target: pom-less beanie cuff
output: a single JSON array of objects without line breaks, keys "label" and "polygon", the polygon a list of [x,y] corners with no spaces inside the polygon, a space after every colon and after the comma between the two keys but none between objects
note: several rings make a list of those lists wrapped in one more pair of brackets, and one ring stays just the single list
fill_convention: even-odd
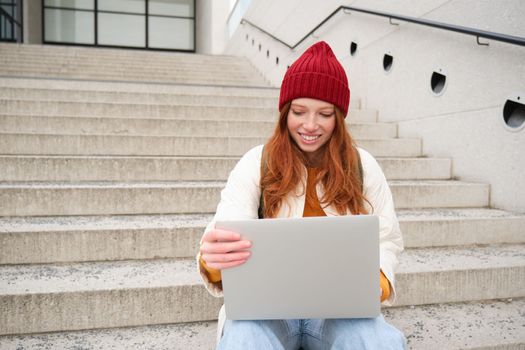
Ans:
[{"label": "pom-less beanie cuff", "polygon": [[328,45],[322,41],[313,45],[308,49],[290,66],[285,75],[281,85],[279,103],[279,111],[287,103],[294,99],[303,97],[319,99],[335,105],[343,112],[345,117],[348,112],[350,94],[347,77],[344,69],[337,59]]}]

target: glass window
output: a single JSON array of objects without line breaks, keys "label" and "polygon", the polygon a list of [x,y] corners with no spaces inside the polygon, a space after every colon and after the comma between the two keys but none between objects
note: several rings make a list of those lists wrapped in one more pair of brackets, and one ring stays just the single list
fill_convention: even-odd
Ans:
[{"label": "glass window", "polygon": [[194,21],[190,19],[170,18],[162,17],[149,17],[149,47],[154,48],[176,49],[187,50],[194,50]]},{"label": "glass window", "polygon": [[89,44],[94,44],[94,12],[50,9],[45,9],[45,31],[44,35],[45,41],[58,42]]},{"label": "glass window", "polygon": [[149,14],[152,15],[178,16],[185,17],[194,17],[194,0],[149,0]]},{"label": "glass window", "polygon": [[[148,41],[148,47],[162,49],[186,50],[195,51],[195,0],[44,0],[44,42],[130,47],[145,48]],[[4,24],[0,33],[3,37],[10,29],[6,29]],[[148,17],[146,17],[146,6],[148,6]],[[97,23],[95,29],[95,18]]]},{"label": "glass window", "polygon": [[52,7],[62,7],[69,8],[82,9],[86,9],[93,10],[94,8],[94,0],[45,0],[45,1],[44,5],[47,7],[51,6]]},{"label": "glass window", "polygon": [[[0,41],[17,41],[17,32],[20,36],[20,32],[18,27],[15,23],[10,21],[7,16],[0,15]],[[0,6],[7,14],[20,23],[22,20],[17,12],[17,8],[14,0],[9,1],[7,0],[0,0]]]},{"label": "glass window", "polygon": [[5,11],[11,16],[15,18],[15,7],[13,5],[5,4],[1,4],[0,7]]},{"label": "glass window", "polygon": [[0,40],[13,40],[14,38],[13,31],[14,25],[4,17],[0,15]]},{"label": "glass window", "polygon": [[98,2],[98,11],[106,11],[123,12],[130,13],[145,14],[146,5],[145,4],[145,0],[103,0]]},{"label": "glass window", "polygon": [[116,14],[104,13],[98,13],[98,43],[102,45],[141,47],[145,47],[145,16],[137,15]]}]

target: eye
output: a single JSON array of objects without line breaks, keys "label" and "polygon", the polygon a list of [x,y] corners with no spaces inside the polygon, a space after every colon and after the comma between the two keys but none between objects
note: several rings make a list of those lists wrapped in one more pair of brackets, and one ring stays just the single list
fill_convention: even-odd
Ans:
[{"label": "eye", "polygon": [[305,113],[301,111],[295,110],[292,109],[292,113],[295,115],[299,115],[298,116],[303,114]]},{"label": "eye", "polygon": [[328,113],[324,112],[326,113],[320,113],[321,116],[328,118],[334,115],[334,113],[332,112]]}]

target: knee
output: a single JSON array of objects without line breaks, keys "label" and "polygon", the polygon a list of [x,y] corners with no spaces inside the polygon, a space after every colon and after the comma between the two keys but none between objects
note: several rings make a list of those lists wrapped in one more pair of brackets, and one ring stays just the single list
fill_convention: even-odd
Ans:
[{"label": "knee", "polygon": [[406,348],[406,340],[402,332],[386,322],[381,316],[375,319],[352,319],[338,320],[332,323],[329,331],[325,330],[331,333],[329,337],[331,341],[333,349],[342,349],[351,348],[351,345],[364,349],[401,350]]},{"label": "knee", "polygon": [[223,336],[219,342],[217,349],[226,349],[230,350],[235,349],[250,349],[254,348],[267,349],[286,349],[282,344],[287,338],[286,330],[283,326],[281,322],[275,320],[257,321],[235,321],[227,320],[225,326]]},{"label": "knee", "polygon": [[406,349],[406,339],[404,334],[400,330],[388,323],[382,315],[379,316],[374,319],[370,319],[374,322],[373,330],[374,328],[373,334],[368,334],[376,338],[381,344],[381,349],[399,350]]},{"label": "knee", "polygon": [[402,332],[398,329],[386,321],[382,315],[374,319],[375,323],[376,333],[377,337],[384,342],[384,349],[401,350],[406,348],[406,338]]},{"label": "knee", "polygon": [[258,325],[256,321],[235,321],[227,320],[225,324],[222,336],[218,343],[217,348],[218,350],[229,349],[242,349],[243,346],[246,347],[252,346],[254,340],[259,338],[260,331]]},{"label": "knee", "polygon": [[391,329],[389,331],[385,336],[384,343],[386,346],[383,348],[386,349],[399,350],[406,349],[406,338],[402,332],[396,328],[390,325],[389,325]]},{"label": "knee", "polygon": [[224,331],[222,336],[233,335],[237,337],[244,335],[248,335],[260,332],[262,327],[258,321],[248,320],[226,320]]},{"label": "knee", "polygon": [[406,339],[403,333],[398,329],[384,320],[382,316],[374,319],[374,324],[373,331],[371,333],[367,334],[376,340],[379,349],[392,350],[402,350],[406,349]]}]

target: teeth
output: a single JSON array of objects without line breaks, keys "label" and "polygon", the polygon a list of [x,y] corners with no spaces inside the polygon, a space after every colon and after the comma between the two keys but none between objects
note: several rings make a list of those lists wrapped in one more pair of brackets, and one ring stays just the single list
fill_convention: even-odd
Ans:
[{"label": "teeth", "polygon": [[313,136],[303,135],[305,134],[300,134],[302,138],[306,140],[307,141],[311,141],[315,140],[321,136],[319,135]]}]

